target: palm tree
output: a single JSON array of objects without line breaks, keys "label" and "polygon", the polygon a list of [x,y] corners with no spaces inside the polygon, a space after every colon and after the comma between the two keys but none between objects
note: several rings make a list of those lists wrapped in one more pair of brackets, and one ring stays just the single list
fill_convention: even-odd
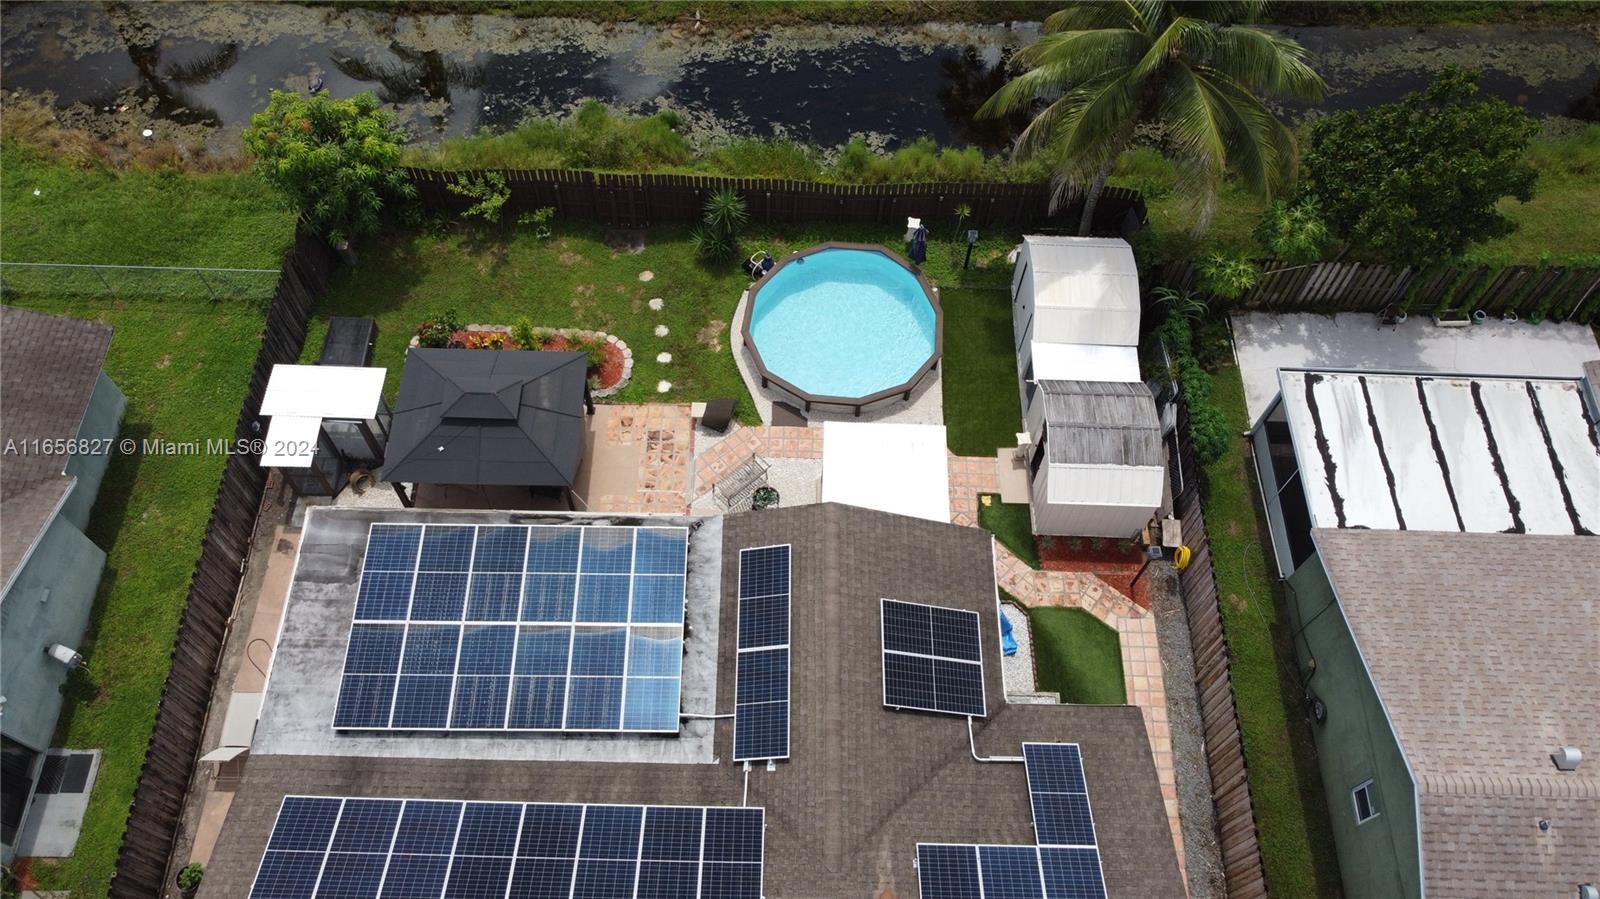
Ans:
[{"label": "palm tree", "polygon": [[1292,134],[1263,104],[1262,95],[1313,101],[1321,98],[1325,83],[1308,65],[1306,50],[1292,39],[1251,26],[1267,6],[1262,0],[1223,2],[1174,2],[1167,0],[1078,3],[1047,18],[1041,37],[1014,57],[1025,71],[1005,84],[980,110],[980,115],[999,116],[1047,103],[1017,139],[1017,153],[1049,152],[1056,159],[1053,205],[1082,189],[1087,191],[1078,233],[1088,234],[1095,207],[1119,153],[1133,143],[1138,126],[1160,126],[1163,150],[1178,168],[1180,187],[1196,201],[1197,225],[1207,221],[1224,172],[1230,172],[1255,193],[1270,197],[1291,183],[1296,156]]}]

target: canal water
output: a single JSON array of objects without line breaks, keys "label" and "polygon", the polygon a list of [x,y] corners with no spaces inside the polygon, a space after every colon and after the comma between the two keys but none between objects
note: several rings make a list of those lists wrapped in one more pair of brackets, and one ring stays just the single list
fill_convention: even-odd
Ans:
[{"label": "canal water", "polygon": [[[889,146],[928,134],[942,143],[1002,148],[1011,136],[1006,123],[973,124],[972,113],[1003,79],[1005,54],[1038,35],[1037,23],[984,26],[930,25],[891,29],[822,26],[774,28],[760,33],[722,32],[712,3],[699,27],[660,28],[481,15],[401,15],[375,10],[251,3],[85,4],[15,3],[0,11],[0,87],[53,94],[60,106],[114,111],[118,109],[226,134],[239,129],[275,89],[323,86],[340,96],[371,89],[397,109],[421,142],[512,126],[530,112],[562,111],[588,96],[637,112],[669,106],[683,112],[703,134],[786,135],[831,146],[863,133]],[[1281,29],[1305,44],[1331,88],[1323,110],[1386,102],[1424,85],[1442,65],[1459,64],[1483,69],[1482,88],[1543,116],[1566,114],[1600,82],[1600,43],[1592,30],[1504,26],[1360,29],[1319,27]]]}]

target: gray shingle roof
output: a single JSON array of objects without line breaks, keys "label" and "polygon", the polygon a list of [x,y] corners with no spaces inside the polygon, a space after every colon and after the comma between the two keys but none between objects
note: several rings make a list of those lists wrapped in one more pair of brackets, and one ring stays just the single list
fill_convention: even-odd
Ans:
[{"label": "gray shingle roof", "polygon": [[[1600,636],[1600,537],[1321,529],[1315,532],[1319,552],[1416,777],[1421,805],[1424,874],[1429,896],[1574,896],[1577,883],[1600,880],[1600,764],[1600,664],[1595,663]],[[1558,772],[1549,756],[1562,746],[1578,746],[1588,757],[1576,772]],[[1541,817],[1554,822],[1548,833],[1534,826]]]},{"label": "gray shingle roof", "polygon": [[1043,396],[1049,462],[1063,464],[1100,464],[1138,466],[1160,466],[1164,464],[1160,425],[1153,398],[1144,383],[1043,380],[1037,383]]},{"label": "gray shingle roof", "polygon": [[586,360],[584,353],[420,348],[408,352],[381,478],[394,482],[457,485],[571,486],[584,451]]},{"label": "gray shingle roof", "polygon": [[[1032,844],[1034,838],[1024,769],[1020,764],[978,763],[971,758],[964,718],[888,711],[882,707],[879,602],[885,596],[979,611],[990,716],[975,723],[977,751],[987,755],[1020,755],[1022,741],[1076,741],[1082,746],[1108,886],[1113,896],[1182,896],[1183,887],[1141,714],[1133,707],[1005,705],[1002,696],[991,538],[983,531],[830,504],[730,516],[723,521],[721,614],[716,692],[719,711],[734,708],[738,548],[792,543],[792,759],[749,773],[749,802],[767,809],[765,896],[774,898],[869,899],[887,889],[902,897],[916,897],[915,845],[918,841]],[[202,888],[205,897],[246,895],[282,796],[289,793],[479,799],[738,805],[745,785],[744,774],[732,762],[731,721],[715,727],[715,764],[470,761],[310,756],[251,757]]]},{"label": "gray shingle roof", "polygon": [[[79,430],[111,342],[112,327],[102,323],[44,314],[10,306],[0,306],[0,447],[7,441],[71,439]],[[0,502],[5,506],[0,518],[0,586],[8,583],[34,540],[50,521],[74,479],[62,473],[66,457],[28,452],[7,454],[0,466]]]}]

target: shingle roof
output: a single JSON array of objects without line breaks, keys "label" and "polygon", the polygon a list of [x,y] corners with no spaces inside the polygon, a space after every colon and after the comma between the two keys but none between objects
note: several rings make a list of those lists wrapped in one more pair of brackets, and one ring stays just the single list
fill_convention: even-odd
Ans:
[{"label": "shingle roof", "polygon": [[[0,442],[66,439],[76,437],[111,343],[112,327],[102,323],[44,314],[10,306],[0,306]],[[0,467],[0,502],[5,506],[0,521],[0,585],[7,585],[34,541],[50,520],[74,480],[62,472],[66,459],[58,454],[8,453]]]},{"label": "shingle roof", "polygon": [[1158,467],[1164,464],[1160,425],[1152,395],[1143,383],[1044,380],[1037,383],[1043,398],[1045,419],[1048,430],[1047,447],[1050,462],[1063,464],[1099,464]]},{"label": "shingle roof", "polygon": [[[1595,662],[1600,630],[1600,538],[1579,536],[1443,533],[1321,528],[1314,532],[1320,554],[1419,785],[1425,881],[1429,896],[1569,896],[1578,883],[1600,880],[1600,764],[1600,665]],[[1563,746],[1578,746],[1588,758],[1576,772],[1558,772],[1549,755]],[[1535,826],[1540,817],[1554,822],[1549,832]]]},{"label": "shingle roof", "polygon": [[[914,846],[918,841],[1032,844],[1034,835],[1023,766],[973,761],[965,721],[959,717],[888,711],[882,707],[879,603],[884,596],[979,611],[989,716],[975,725],[977,752],[987,755],[1020,755],[1022,741],[1078,741],[1083,751],[1108,888],[1113,896],[1182,896],[1183,888],[1141,715],[1135,707],[1005,705],[1001,678],[991,538],[981,531],[833,504],[734,515],[723,520],[716,708],[730,711],[734,703],[738,548],[779,543],[792,544],[792,757],[769,772],[759,763],[749,774],[749,802],[767,809],[765,896],[840,899],[917,895]],[[313,756],[252,756],[201,889],[204,897],[246,894],[282,796],[288,793],[488,799],[738,805],[745,786],[744,774],[731,761],[731,721],[716,726],[714,764],[461,761]]]}]

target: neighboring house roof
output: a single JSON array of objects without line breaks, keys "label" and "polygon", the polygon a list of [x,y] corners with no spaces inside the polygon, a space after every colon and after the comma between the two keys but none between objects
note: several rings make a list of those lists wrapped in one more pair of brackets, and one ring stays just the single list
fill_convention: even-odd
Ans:
[{"label": "neighboring house roof", "polygon": [[453,349],[412,349],[407,356],[382,474],[384,481],[452,485],[570,486],[576,476],[585,447],[584,401],[587,357],[584,353]]},{"label": "neighboring house roof", "polygon": [[[1322,560],[1416,779],[1419,791],[1425,888],[1431,896],[1569,896],[1579,884],[1600,879],[1595,849],[1600,843],[1600,667],[1596,662],[1596,635],[1600,633],[1600,598],[1595,563],[1600,554],[1600,538],[1579,536],[1437,533],[1392,530],[1320,529],[1314,532]],[[1564,746],[1578,746],[1586,758],[1576,772],[1558,772],[1549,755]],[[1553,822],[1548,832],[1537,828],[1540,818]]]},{"label": "neighboring house roof", "polygon": [[[71,439],[77,435],[110,347],[112,328],[103,323],[44,314],[10,306],[0,306],[0,442]],[[7,587],[34,543],[53,518],[75,479],[63,473],[67,456],[30,451],[8,453],[0,467],[0,499],[5,511],[0,517],[0,584]]]},{"label": "neighboring house roof", "polygon": [[1032,279],[1034,304],[1041,310],[1061,310],[1070,314],[1070,339],[1072,343],[1137,346],[1141,302],[1137,268],[1130,244],[1120,239],[1028,235],[1023,238],[1028,250],[1028,278]]},{"label": "neighboring house roof", "polygon": [[1298,371],[1280,372],[1282,395],[1313,527],[1356,527],[1403,530],[1569,534],[1600,534],[1600,446],[1578,380]]},{"label": "neighboring house roof", "polygon": [[[684,665],[686,698],[714,672],[715,686],[684,711],[707,713],[735,708],[740,548],[791,544],[791,758],[744,774],[732,758],[732,721],[688,721],[678,743],[709,733],[703,756],[690,763],[596,762],[633,738],[612,738],[597,752],[580,736],[515,735],[497,740],[531,747],[501,754],[504,760],[252,754],[210,864],[202,896],[246,895],[284,794],[306,794],[619,803],[739,805],[748,779],[748,804],[766,808],[764,893],[771,896],[841,899],[917,895],[917,842],[1035,843],[1025,769],[1015,763],[980,763],[972,758],[965,718],[888,710],[883,705],[879,600],[888,597],[978,612],[988,716],[973,722],[977,754],[1019,757],[1022,741],[1079,742],[1110,896],[1182,896],[1184,891],[1142,715],[1132,706],[1014,705],[1004,703],[991,537],[982,531],[835,504],[818,504],[697,520],[692,525],[689,579],[708,588],[689,597],[690,645]],[[328,658],[341,659],[345,636],[314,626],[353,604],[360,556],[339,552],[372,520],[399,521],[443,513],[335,511],[310,517],[285,617],[308,623],[312,640],[330,640]],[[655,753],[674,738],[648,737],[639,753]],[[713,650],[716,664],[700,668],[692,656]],[[538,517],[543,522],[603,521],[607,519]],[[553,745],[567,762],[550,759]]]},{"label": "neighboring house roof", "polygon": [[1164,464],[1160,425],[1151,393],[1142,382],[1058,381],[1039,381],[1038,386],[1041,392],[1048,437],[1046,443],[1049,462],[1057,464],[1159,467]]}]

